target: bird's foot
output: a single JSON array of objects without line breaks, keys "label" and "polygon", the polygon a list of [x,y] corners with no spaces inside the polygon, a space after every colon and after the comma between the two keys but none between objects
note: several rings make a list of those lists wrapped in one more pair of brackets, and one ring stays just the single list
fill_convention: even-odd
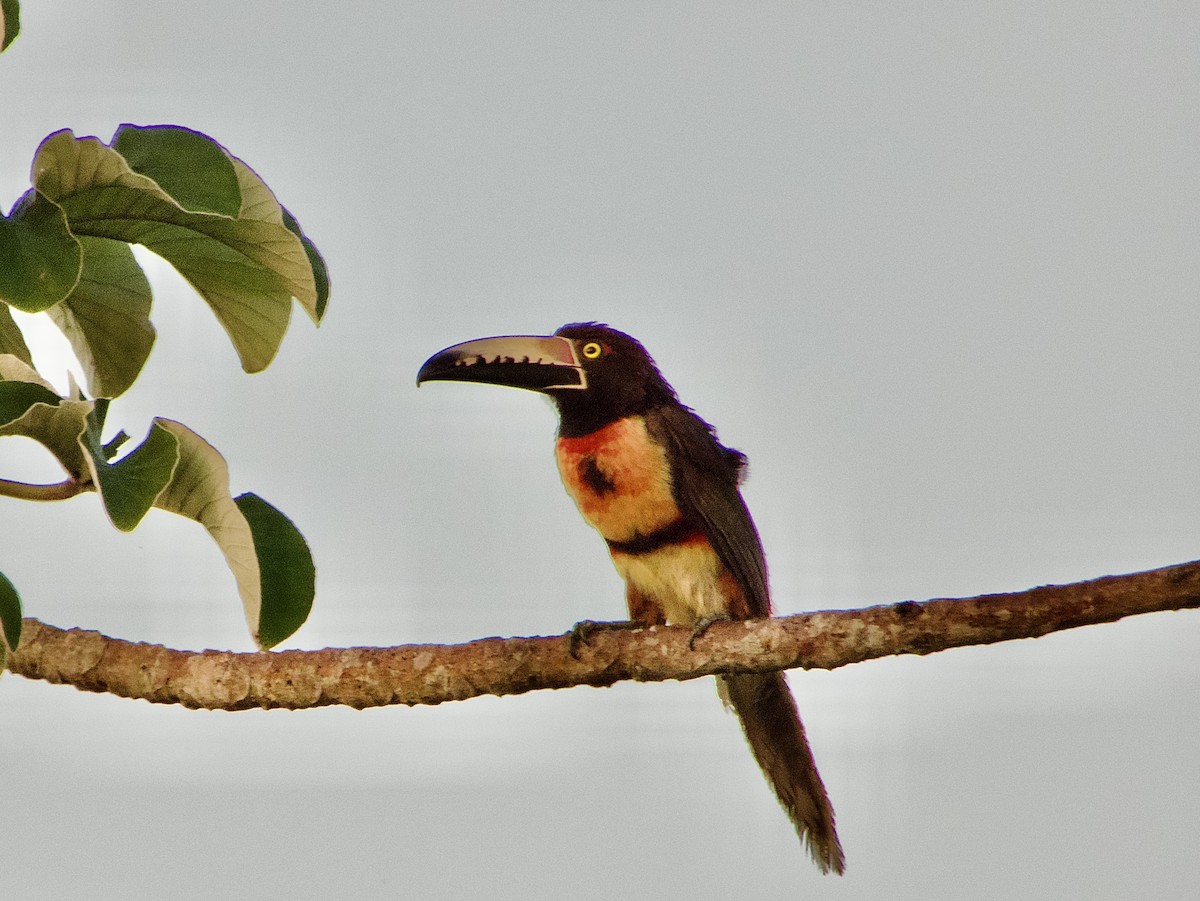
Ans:
[{"label": "bird's foot", "polygon": [[567,635],[569,642],[569,653],[574,658],[578,658],[579,648],[589,642],[592,635],[599,631],[616,630],[635,630],[644,628],[645,624],[635,621],[599,621],[585,620],[576,623],[572,629]]},{"label": "bird's foot", "polygon": [[689,650],[694,651],[696,641],[705,634],[712,625],[717,622],[726,622],[732,619],[727,615],[717,615],[704,618],[694,624],[692,633],[689,639],[688,644]]}]

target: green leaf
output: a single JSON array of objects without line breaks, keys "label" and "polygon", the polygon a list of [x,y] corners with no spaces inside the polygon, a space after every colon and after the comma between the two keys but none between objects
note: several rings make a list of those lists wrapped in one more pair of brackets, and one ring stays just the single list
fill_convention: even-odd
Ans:
[{"label": "green leaf", "polygon": [[0,355],[0,436],[25,436],[39,442],[49,450],[72,477],[79,478],[87,472],[87,464],[79,440],[86,430],[88,417],[95,407],[94,402],[62,398],[31,368],[13,355]]},{"label": "green leaf", "polygon": [[199,435],[176,421],[155,418],[145,440],[121,459],[109,462],[127,437],[122,431],[105,443],[102,435],[109,399],[82,400],[73,387],[70,398],[60,397],[32,368],[12,354],[0,354],[0,436],[22,435],[46,445],[73,478],[89,480],[96,488],[114,526],[124,531],[133,530],[152,506],[198,521],[215,540],[235,578],[251,632],[259,646],[269,648],[291,635],[308,618],[315,592],[315,571],[310,551],[298,530],[283,514],[254,494],[244,494],[235,500],[230,496],[228,468],[222,456]]},{"label": "green leaf", "polygon": [[32,366],[32,357],[24,339],[23,335],[13,319],[8,307],[0,303],[0,354],[12,354],[28,365]]},{"label": "green leaf", "polygon": [[4,574],[0,572],[0,645],[6,645],[10,650],[15,650],[19,644],[22,625],[22,610],[19,595],[10,581]]},{"label": "green leaf", "polygon": [[57,405],[61,398],[52,392],[37,384],[21,381],[7,381],[0,381],[0,428],[24,416],[32,406],[39,403]]},{"label": "green leaf", "polygon": [[313,272],[316,289],[316,298],[314,307],[310,314],[315,323],[319,323],[325,313],[330,291],[330,283],[328,270],[324,260],[314,244],[303,232],[297,220],[286,208],[281,207],[283,215],[283,224],[298,237],[301,241]]},{"label": "green leaf", "polygon": [[38,191],[61,206],[73,233],[142,244],[172,264],[200,292],[228,333],[246,371],[258,371],[269,365],[287,329],[293,297],[314,317],[318,301],[316,278],[301,240],[282,223],[282,211],[264,184],[241,162],[231,157],[243,198],[240,218],[187,211],[153,180],[132,170],[120,154],[93,137],[77,139],[65,129],[50,136],[40,146],[34,165],[34,185]]},{"label": "green leaf", "polygon": [[19,595],[7,577],[0,573],[0,675],[4,672],[9,652],[14,650],[19,646],[22,624],[22,613]]},{"label": "green leaf", "polygon": [[182,127],[167,125],[141,127],[123,123],[118,129],[110,146],[123,157],[133,171],[152,179],[186,211],[215,213],[236,218],[241,210],[242,201],[237,174],[229,157],[222,147],[205,135]]},{"label": "green leaf", "polygon": [[0,52],[4,51],[12,42],[19,32],[19,7],[18,0],[0,0]]},{"label": "green leaf", "polygon": [[261,577],[261,607],[257,640],[264,649],[271,648],[293,634],[307,620],[315,593],[315,568],[307,543],[289,518],[255,494],[245,493],[236,498],[235,502],[251,528]]},{"label": "green leaf", "polygon": [[[155,502],[155,506],[197,521],[207,529],[221,550],[236,580],[250,631],[260,647],[268,647],[289,635],[287,622],[293,631],[304,619],[296,619],[301,604],[295,583],[287,581],[275,571],[281,565],[293,565],[302,571],[303,563],[287,539],[280,537],[283,527],[269,524],[270,517],[253,511],[262,522],[256,527],[262,531],[266,550],[262,551],[271,573],[264,577],[255,529],[229,493],[228,469],[222,456],[197,434],[181,424],[170,420],[156,418],[155,423],[170,432],[178,440],[179,460],[171,480]],[[273,593],[267,602],[269,630],[265,637],[261,631],[265,592]],[[279,591],[285,592],[281,598],[274,595]]]},{"label": "green leaf", "polygon": [[115,457],[121,447],[130,440],[130,436],[121,429],[117,434],[102,446],[102,452],[104,460],[110,460]]},{"label": "green leaf", "polygon": [[120,531],[130,531],[138,525],[171,479],[178,460],[178,442],[171,433],[156,423],[152,425],[146,439],[136,448],[114,464],[108,462],[110,445],[101,443],[102,417],[94,410],[88,417],[88,428],[79,440],[86,451],[92,480],[96,485],[110,520]]},{"label": "green leaf", "polygon": [[301,230],[298,222],[278,202],[274,194],[252,168],[236,157],[230,156],[238,176],[239,185],[243,199],[241,218],[245,220],[257,220],[274,225],[282,225],[301,242],[302,248],[313,279],[314,291],[312,296],[295,297],[315,324],[320,324],[328,294],[328,276],[323,259]]},{"label": "green leaf", "polygon": [[0,299],[25,312],[40,312],[62,301],[77,284],[82,267],[82,250],[69,228],[65,216],[60,206],[30,190],[15,204],[8,217],[0,216]]},{"label": "green leaf", "polygon": [[152,299],[150,285],[127,243],[84,236],[79,238],[83,251],[83,269],[78,283],[66,300],[46,312],[68,340],[85,372],[89,392],[94,396],[115,397],[125,392],[137,378],[155,342],[155,330],[149,319]]}]

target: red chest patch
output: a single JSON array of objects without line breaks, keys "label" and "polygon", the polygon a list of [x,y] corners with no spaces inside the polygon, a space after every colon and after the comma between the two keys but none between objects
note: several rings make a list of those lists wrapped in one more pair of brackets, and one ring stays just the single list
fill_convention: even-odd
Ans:
[{"label": "red chest patch", "polygon": [[671,491],[671,471],[664,449],[651,438],[641,417],[626,417],[585,436],[557,439],[556,458],[564,485],[586,521],[608,540],[622,542],[639,535],[647,535],[675,521],[680,516]]}]

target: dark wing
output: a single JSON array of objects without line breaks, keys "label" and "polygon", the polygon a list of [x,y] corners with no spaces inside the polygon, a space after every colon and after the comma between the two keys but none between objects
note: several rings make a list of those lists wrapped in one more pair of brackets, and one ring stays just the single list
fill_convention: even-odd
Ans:
[{"label": "dark wing", "polygon": [[686,407],[670,405],[656,408],[643,415],[650,434],[666,448],[672,466],[674,496],[683,516],[696,524],[707,537],[721,560],[742,588],[752,616],[769,616],[771,609],[764,553],[756,528],[737,486],[746,461],[743,455],[720,444],[711,427]]}]

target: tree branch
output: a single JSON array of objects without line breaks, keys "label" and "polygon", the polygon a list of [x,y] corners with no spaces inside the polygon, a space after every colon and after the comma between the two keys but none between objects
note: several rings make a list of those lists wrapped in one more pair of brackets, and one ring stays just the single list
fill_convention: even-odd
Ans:
[{"label": "tree branch", "polygon": [[435,704],[487,694],[501,695],[578,685],[606,686],[627,678],[639,681],[684,680],[722,672],[757,672],[793,668],[831,669],[870,659],[901,654],[926,654],[951,648],[1042,636],[1051,632],[1107,622],[1142,613],[1200,607],[1200,565],[1198,561],[1145,572],[974,598],[905,602],[856,610],[826,611],[768,620],[715,624],[689,651],[690,628],[655,628],[632,631],[599,630],[572,658],[567,636],[532,638],[487,638],[460,645],[419,645],[250,653],[215,651],[189,652],[120,640],[82,629],[63,630],[26,618],[21,645],[9,658],[8,669],[23,676],[121,696],[207,709],[302,708],[338,704],[359,708],[399,704]]}]

